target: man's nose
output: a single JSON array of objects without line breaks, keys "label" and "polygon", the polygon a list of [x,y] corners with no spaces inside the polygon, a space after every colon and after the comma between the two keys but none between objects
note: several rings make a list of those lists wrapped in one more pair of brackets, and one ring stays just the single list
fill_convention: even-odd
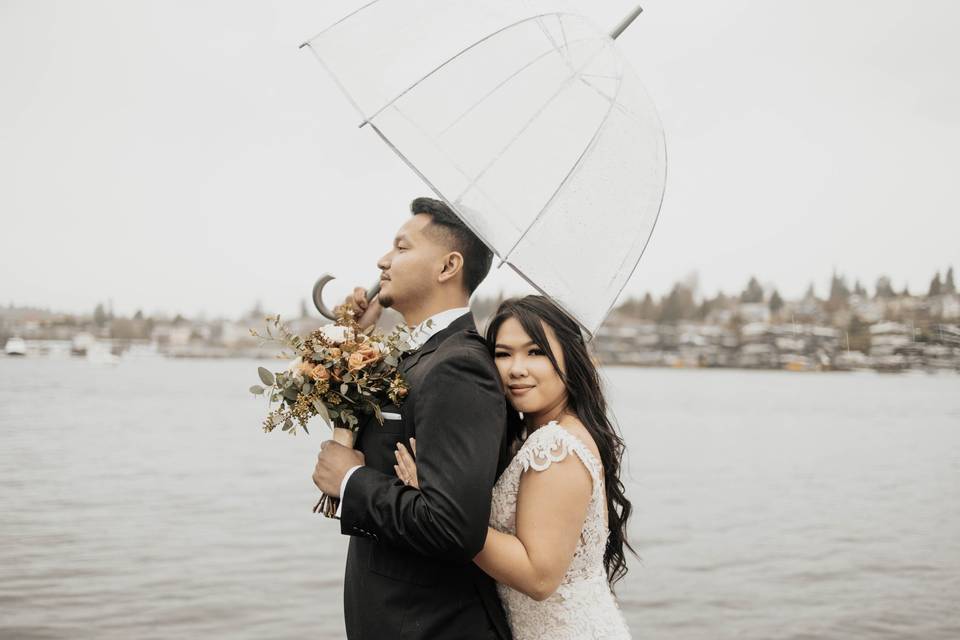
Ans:
[{"label": "man's nose", "polygon": [[392,252],[389,252],[377,260],[377,266],[381,271],[385,271],[389,268],[390,264],[389,257]]}]

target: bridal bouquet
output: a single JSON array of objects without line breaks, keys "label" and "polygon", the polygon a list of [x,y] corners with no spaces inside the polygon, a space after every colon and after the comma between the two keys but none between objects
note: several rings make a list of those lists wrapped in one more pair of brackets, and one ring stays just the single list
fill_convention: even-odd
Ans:
[{"label": "bridal bouquet", "polygon": [[[374,326],[362,331],[348,308],[339,316],[335,323],[321,327],[304,338],[295,334],[275,316],[266,317],[266,337],[251,329],[252,335],[266,342],[277,342],[293,352],[279,357],[296,357],[284,371],[272,372],[264,367],[257,368],[261,384],[249,387],[251,394],[268,396],[270,406],[279,401],[279,406],[269,412],[263,423],[263,430],[268,433],[278,427],[294,436],[299,425],[308,435],[307,422],[317,415],[333,430],[333,440],[352,448],[360,419],[372,415],[382,424],[381,404],[390,403],[401,405],[407,393],[406,383],[398,370],[400,356],[414,349],[409,329],[401,326],[386,334],[375,331]],[[324,494],[314,509],[330,517],[336,512],[336,500]]]}]

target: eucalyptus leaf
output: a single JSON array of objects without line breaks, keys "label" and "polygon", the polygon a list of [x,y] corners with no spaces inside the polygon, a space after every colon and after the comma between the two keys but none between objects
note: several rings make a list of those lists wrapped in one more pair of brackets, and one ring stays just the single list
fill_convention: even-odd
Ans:
[{"label": "eucalyptus leaf", "polygon": [[345,383],[342,383],[340,387],[340,391],[341,395],[346,396],[349,390],[349,385]]},{"label": "eucalyptus leaf", "polygon": [[329,425],[331,425],[331,417],[326,407],[320,400],[314,399],[313,401],[313,405],[319,416]]},{"label": "eucalyptus leaf", "polygon": [[301,388],[301,393],[305,395],[309,395],[313,388],[313,386],[310,382],[306,382],[305,382]]},{"label": "eucalyptus leaf", "polygon": [[275,385],[275,380],[274,375],[267,369],[261,366],[262,367],[258,367],[258,373],[261,380],[265,385],[270,386]]},{"label": "eucalyptus leaf", "polygon": [[282,429],[283,431],[287,431],[292,428],[293,424],[292,419],[288,418],[284,421]]},{"label": "eucalyptus leaf", "polygon": [[265,393],[265,388],[259,385],[254,385],[249,388],[249,391],[253,394],[257,395],[261,395]]}]

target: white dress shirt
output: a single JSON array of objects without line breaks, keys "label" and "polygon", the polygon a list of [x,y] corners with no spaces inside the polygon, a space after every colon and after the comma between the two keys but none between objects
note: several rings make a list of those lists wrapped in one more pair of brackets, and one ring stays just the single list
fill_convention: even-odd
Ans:
[{"label": "white dress shirt", "polygon": [[[421,348],[433,335],[448,327],[453,321],[470,312],[470,307],[460,307],[442,311],[428,318],[412,329],[411,338],[417,349]],[[362,465],[357,465],[348,470],[341,481],[340,492],[340,497],[335,516],[340,519],[343,499],[348,480],[351,476]]]}]

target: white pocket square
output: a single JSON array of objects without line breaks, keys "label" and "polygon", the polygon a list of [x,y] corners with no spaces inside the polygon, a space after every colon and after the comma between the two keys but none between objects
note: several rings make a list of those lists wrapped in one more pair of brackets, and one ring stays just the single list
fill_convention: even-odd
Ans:
[{"label": "white pocket square", "polygon": [[401,414],[397,413],[387,412],[381,412],[384,419],[389,420],[401,420]]}]

